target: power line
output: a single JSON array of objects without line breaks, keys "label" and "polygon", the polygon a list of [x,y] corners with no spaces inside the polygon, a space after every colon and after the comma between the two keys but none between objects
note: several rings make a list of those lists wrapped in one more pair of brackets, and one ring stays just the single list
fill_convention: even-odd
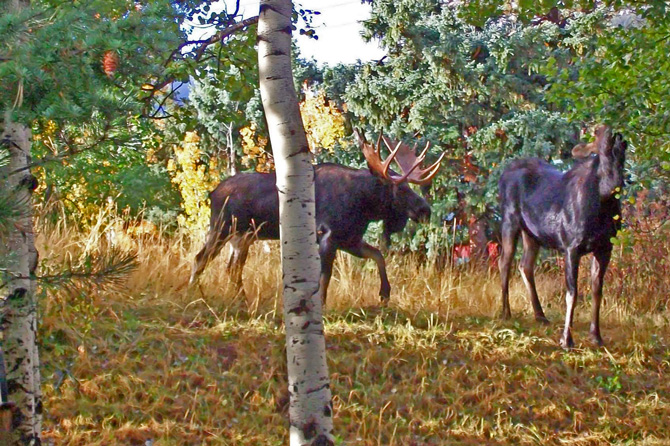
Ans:
[{"label": "power line", "polygon": [[330,9],[338,7],[351,5],[354,4],[360,4],[360,1],[356,0],[357,1],[353,1],[345,2],[337,4],[325,6],[318,9],[315,8],[315,10],[319,11],[327,9]]},{"label": "power line", "polygon": [[[349,21],[333,24],[327,24],[322,21],[324,20],[317,20],[321,24],[315,24],[311,27],[315,29],[334,29],[348,27],[359,23],[365,19]],[[348,0],[339,3],[328,5],[318,8],[313,8],[312,10],[321,12],[322,10],[326,10],[345,7],[356,4],[360,4],[360,0]],[[256,6],[259,4],[258,0],[253,0],[247,1],[240,2],[239,6],[240,10],[244,7],[252,6]],[[201,29],[204,31],[208,29],[212,25],[206,24],[191,23],[188,25],[194,29]],[[228,7],[228,3],[222,2],[224,7]]]},{"label": "power line", "polygon": [[[360,0],[353,0],[331,5],[327,5],[322,7],[313,7],[308,9],[320,12],[324,10],[342,7],[344,6],[348,6],[356,4],[360,4]],[[260,3],[257,1],[251,1],[247,2],[240,2],[240,7],[256,6]]]}]

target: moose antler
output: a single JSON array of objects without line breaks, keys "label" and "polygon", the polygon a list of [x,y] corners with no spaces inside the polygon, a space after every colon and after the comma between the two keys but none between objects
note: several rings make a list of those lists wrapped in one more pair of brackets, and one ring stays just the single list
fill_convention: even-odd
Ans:
[{"label": "moose antler", "polygon": [[392,181],[400,179],[392,174],[390,177],[388,171],[394,156],[393,152],[385,161],[381,161],[380,147],[381,133],[375,145],[368,143],[364,135],[357,130],[354,130],[358,142],[371,170],[379,174],[381,177],[390,179]]},{"label": "moose antler", "polygon": [[417,144],[412,148],[402,142],[396,142],[386,137],[382,137],[386,146],[390,149],[394,144],[396,149],[391,152],[395,154],[394,159],[400,167],[403,172],[406,172],[407,181],[415,184],[422,185],[428,184],[437,173],[441,163],[447,152],[442,153],[437,161],[427,168],[423,169],[419,167],[424,160],[430,146],[430,142],[427,143],[426,146],[417,158],[416,153]]},{"label": "moose antler", "polygon": [[[354,133],[371,170],[377,173],[383,178],[387,179],[395,184],[399,184],[405,181],[420,185],[428,184],[436,174],[445,155],[444,152],[436,162],[426,169],[421,169],[420,167],[431,144],[428,143],[422,153],[417,157],[415,153],[416,145],[413,149],[401,142],[396,143],[380,134],[375,145],[368,143],[364,136],[359,130],[355,129]],[[382,139],[391,152],[389,156],[386,160],[382,161],[380,152]],[[397,175],[389,171],[390,164],[395,160],[403,172],[402,176]],[[391,147],[391,141],[395,145],[395,149]]]},{"label": "moose antler", "polygon": [[375,145],[368,143],[364,136],[357,130],[355,130],[356,137],[362,150],[371,171],[376,173],[383,178],[388,180],[395,184],[400,184],[407,181],[412,172],[420,163],[406,171],[400,176],[389,171],[390,165],[396,157],[400,149],[399,146],[391,150],[391,153],[387,159],[382,162],[381,155],[381,146],[382,134],[380,134]]}]

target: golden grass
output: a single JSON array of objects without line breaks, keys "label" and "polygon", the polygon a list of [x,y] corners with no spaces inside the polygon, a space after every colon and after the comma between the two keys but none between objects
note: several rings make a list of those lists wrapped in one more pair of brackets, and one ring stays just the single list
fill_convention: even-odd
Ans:
[{"label": "golden grass", "polygon": [[[613,259],[613,272],[608,274],[602,323],[607,349],[593,349],[587,342],[589,310],[584,302],[577,307],[574,335],[578,348],[565,353],[556,345],[562,325],[563,281],[557,269],[538,273],[538,290],[552,324],[544,327],[533,322],[521,280],[515,275],[511,297],[514,320],[501,323],[496,317],[499,307],[499,283],[495,272],[446,269],[441,272],[410,257],[391,256],[387,261],[392,290],[390,309],[377,307],[379,280],[373,263],[338,255],[326,313],[326,331],[337,444],[357,445],[532,444],[670,444],[670,332],[667,305],[668,275],[633,277],[642,266],[633,261],[634,249]],[[224,272],[225,254],[210,264],[197,287],[187,288],[191,259],[200,246],[182,235],[135,239],[117,234],[117,248],[137,252],[140,266],[127,280],[126,289],[49,295],[44,302],[41,331],[45,403],[45,439],[57,445],[278,445],[287,443],[287,403],[284,334],[281,323],[280,266],[277,244],[254,244],[244,275],[245,296],[231,290]],[[40,234],[39,247],[47,269],[67,258],[78,259],[84,252],[105,253],[111,243],[103,234],[114,222],[109,219],[85,235],[63,223]],[[588,295],[587,277],[581,278],[581,290]]]}]

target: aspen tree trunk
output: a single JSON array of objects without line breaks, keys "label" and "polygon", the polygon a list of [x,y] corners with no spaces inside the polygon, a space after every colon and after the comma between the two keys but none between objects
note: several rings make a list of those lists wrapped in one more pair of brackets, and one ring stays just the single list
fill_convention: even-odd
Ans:
[{"label": "aspen tree trunk", "polygon": [[0,326],[9,394],[9,401],[16,405],[13,423],[13,439],[7,444],[24,445],[40,445],[42,413],[42,397],[40,385],[40,367],[37,343],[37,304],[34,274],[37,264],[37,253],[34,242],[31,194],[36,181],[29,171],[30,157],[30,129],[24,125],[12,122],[8,112],[5,118],[2,139],[3,145],[9,150],[10,160],[0,181],[2,192],[12,196],[20,211],[19,217],[10,227],[7,243],[3,250],[9,254],[8,283],[0,289],[2,312]]},{"label": "aspen tree trunk", "polygon": [[237,174],[236,161],[236,150],[233,139],[233,130],[234,126],[232,122],[227,125],[227,144],[229,159],[228,172],[229,176],[233,176]]},{"label": "aspen tree trunk", "polygon": [[258,33],[259,74],[261,95],[268,125],[276,169],[280,211],[280,234],[283,275],[283,295],[288,371],[290,434],[290,445],[333,445],[332,406],[322,318],[322,299],[318,293],[320,266],[315,223],[314,172],[312,159],[301,118],[291,70],[291,25],[292,2],[288,0],[261,0]]}]

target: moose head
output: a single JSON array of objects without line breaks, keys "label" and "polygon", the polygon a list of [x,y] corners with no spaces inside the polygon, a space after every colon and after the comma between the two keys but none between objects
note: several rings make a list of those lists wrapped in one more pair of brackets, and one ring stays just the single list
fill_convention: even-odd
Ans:
[{"label": "moose head", "polygon": [[[385,183],[392,187],[394,215],[405,215],[415,221],[426,222],[430,217],[430,208],[424,198],[417,194],[409,187],[409,183],[428,188],[439,169],[445,153],[440,156],[438,160],[425,169],[421,166],[430,147],[430,141],[417,157],[416,153],[417,143],[412,149],[402,141],[397,142],[385,136],[381,132],[374,145],[368,142],[360,131],[354,130],[355,134],[371,173]],[[381,146],[382,140],[391,154],[383,161],[381,157]],[[390,168],[394,160],[401,173],[397,173]],[[397,220],[398,226],[404,227],[406,217]],[[388,226],[397,223],[391,220],[385,222]]]}]

